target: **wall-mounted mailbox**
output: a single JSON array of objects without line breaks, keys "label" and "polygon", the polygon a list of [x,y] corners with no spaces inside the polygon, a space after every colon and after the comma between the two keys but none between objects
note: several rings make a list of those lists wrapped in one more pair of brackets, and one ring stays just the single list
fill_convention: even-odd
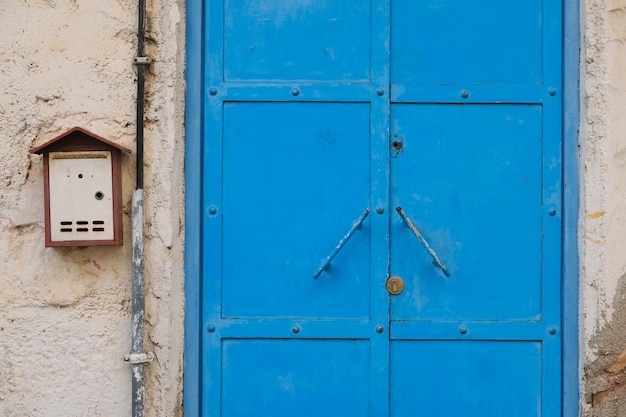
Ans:
[{"label": "wall-mounted mailbox", "polygon": [[76,126],[67,132],[31,150],[31,153],[43,154],[44,166],[45,231],[45,245],[49,247],[72,246],[122,245],[121,168],[121,152],[130,153],[128,149]]}]

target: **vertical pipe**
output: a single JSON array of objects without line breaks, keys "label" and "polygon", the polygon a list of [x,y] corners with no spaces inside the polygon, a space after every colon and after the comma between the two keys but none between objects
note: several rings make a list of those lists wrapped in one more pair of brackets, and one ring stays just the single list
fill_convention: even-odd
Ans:
[{"label": "vertical pipe", "polygon": [[[131,307],[132,322],[131,337],[131,354],[140,354],[144,352],[145,316],[144,277],[144,202],[143,189],[138,189],[133,192],[132,201],[132,281],[131,288],[132,292]],[[145,362],[132,363],[132,417],[144,417],[145,382]]]},{"label": "vertical pipe", "polygon": [[[144,123],[144,107],[145,85],[145,66],[141,64],[137,66],[137,103],[136,126],[136,138],[137,142],[136,157],[136,189],[143,189],[143,169]],[[138,0],[138,46],[137,57],[144,57],[145,53],[145,23],[146,7],[145,0]]]},{"label": "vertical pipe", "polygon": [[[144,64],[138,64],[137,69],[136,135],[136,189],[133,194],[132,203],[132,256],[131,313],[132,317],[131,342],[132,348],[130,353],[139,354],[144,353],[145,318],[144,253],[144,203],[143,182],[144,124],[145,68]],[[145,393],[145,362],[132,363],[132,417],[143,417],[145,413],[144,407]],[[145,0],[138,0],[138,52],[137,57],[145,57],[145,21],[146,9]]]}]

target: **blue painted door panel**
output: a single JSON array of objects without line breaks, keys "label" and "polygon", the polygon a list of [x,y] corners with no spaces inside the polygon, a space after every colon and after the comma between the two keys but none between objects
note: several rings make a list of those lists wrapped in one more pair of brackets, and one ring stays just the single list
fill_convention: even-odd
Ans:
[{"label": "blue painted door panel", "polygon": [[364,340],[333,340],[225,339],[222,346],[223,357],[222,362],[222,393],[223,415],[244,417],[305,416],[315,416],[344,417],[349,415],[364,416],[369,414],[369,368],[365,366],[354,366],[354,364],[367,364],[370,360],[369,343]]},{"label": "blue painted door panel", "polygon": [[392,341],[391,346],[391,389],[390,393],[391,413],[393,417],[422,415],[457,416],[492,416],[523,417],[542,416],[541,385],[541,343],[533,341],[526,342],[510,341]]},{"label": "blue painted door panel", "polygon": [[541,0],[447,0],[419,1],[400,0],[392,2],[391,76],[394,83],[461,84],[533,84],[541,82],[543,70],[542,65],[544,15]]},{"label": "blue painted door panel", "polygon": [[[550,0],[428,0],[332,0],[204,0],[204,103],[202,262],[201,412],[203,416],[395,416],[559,416],[561,412],[561,102],[561,2]],[[451,274],[447,278],[398,212],[399,206]],[[390,296],[384,284],[390,276],[400,276],[406,285],[402,293]]]},{"label": "blue painted door panel", "polygon": [[[369,106],[365,103],[237,103],[224,104],[222,217],[223,229],[222,316],[226,318],[287,318],[300,317],[323,318],[369,318],[369,263],[362,260],[370,258],[370,222],[366,220],[332,262],[331,267],[317,280],[311,279],[322,261],[332,250],[354,221],[370,204],[370,129]],[[351,155],[348,163],[344,161],[346,155]]]},{"label": "blue painted door panel", "polygon": [[429,242],[450,271],[451,277],[446,279],[440,269],[432,264],[432,259],[398,215],[391,218],[391,274],[402,276],[407,284],[405,292],[392,298],[392,319],[397,320],[537,320],[541,318],[542,227],[544,218],[542,207],[542,175],[543,169],[542,110],[540,105],[466,104],[392,104],[391,109],[391,127],[392,137],[400,151],[393,149],[391,163],[391,203],[393,207],[401,206]]},{"label": "blue painted door panel", "polygon": [[303,81],[326,82],[330,81],[365,82],[370,80],[370,21],[371,7],[369,2],[344,0],[331,2],[321,1],[284,1],[224,0],[224,80],[229,81]]}]

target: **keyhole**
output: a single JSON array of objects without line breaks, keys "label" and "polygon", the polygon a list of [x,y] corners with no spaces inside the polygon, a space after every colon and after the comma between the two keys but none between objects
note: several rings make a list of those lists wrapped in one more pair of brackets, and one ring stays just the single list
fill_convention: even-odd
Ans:
[{"label": "keyhole", "polygon": [[402,150],[403,146],[403,142],[399,141],[393,141],[392,143],[392,147],[398,152],[400,152]]},{"label": "keyhole", "polygon": [[398,289],[399,283],[397,279],[394,279],[392,282],[392,290],[394,293],[398,292]]}]

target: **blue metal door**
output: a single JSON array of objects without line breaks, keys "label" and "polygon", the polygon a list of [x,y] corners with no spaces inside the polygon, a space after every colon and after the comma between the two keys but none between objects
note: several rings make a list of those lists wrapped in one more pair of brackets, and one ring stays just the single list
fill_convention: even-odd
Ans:
[{"label": "blue metal door", "polygon": [[205,2],[202,317],[202,415],[207,416],[552,416],[560,416],[561,206],[561,3],[554,0],[522,0],[504,3],[497,0],[370,1],[366,0],[225,0]]}]

